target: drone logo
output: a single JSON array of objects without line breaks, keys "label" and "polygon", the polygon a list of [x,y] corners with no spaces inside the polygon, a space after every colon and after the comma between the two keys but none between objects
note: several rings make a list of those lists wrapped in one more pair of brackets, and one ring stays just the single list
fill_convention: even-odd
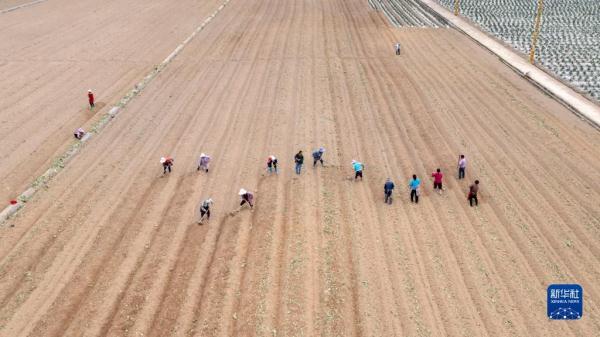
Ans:
[{"label": "drone logo", "polygon": [[576,320],[581,318],[583,309],[583,290],[581,286],[577,284],[553,284],[548,287],[547,292],[547,316],[553,320]]}]

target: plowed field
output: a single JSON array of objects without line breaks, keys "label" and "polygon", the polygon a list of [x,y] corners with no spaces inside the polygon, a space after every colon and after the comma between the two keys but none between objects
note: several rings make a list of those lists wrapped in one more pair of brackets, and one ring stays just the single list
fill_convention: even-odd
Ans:
[{"label": "plowed field", "polygon": [[[162,73],[68,164],[66,168],[15,217],[0,227],[0,336],[598,336],[600,322],[600,134],[463,35],[451,29],[393,28],[363,0],[231,0]],[[0,175],[3,199],[14,197],[70,142],[72,129],[95,119],[176,47],[222,3],[217,1],[49,1],[0,15],[0,129]],[[546,315],[546,287],[553,283],[580,283],[584,289],[584,314],[580,321],[549,321]],[[420,204],[410,204],[407,183],[414,172],[424,180]],[[215,200],[210,221],[198,226],[198,203],[209,196]],[[241,186],[256,193],[256,208],[237,211]],[[444,194],[434,193],[429,176],[439,166],[446,175]],[[87,87],[93,87],[106,107],[93,112],[86,109]],[[383,183],[388,176],[397,183],[393,205],[383,204]],[[479,207],[469,207],[466,197],[468,185],[480,179]],[[213,156],[210,173],[196,172],[196,159],[202,151]],[[456,159],[461,152],[468,157],[467,180],[456,180]],[[274,153],[279,159],[279,175],[265,174],[266,157]],[[325,167],[312,168],[311,151],[324,145]],[[159,158],[168,154],[176,158],[172,173],[163,176]],[[293,155],[299,150],[306,152],[302,175],[293,173]],[[365,163],[364,181],[353,182],[352,159]],[[401,41],[404,54],[395,57],[392,45]]]}]

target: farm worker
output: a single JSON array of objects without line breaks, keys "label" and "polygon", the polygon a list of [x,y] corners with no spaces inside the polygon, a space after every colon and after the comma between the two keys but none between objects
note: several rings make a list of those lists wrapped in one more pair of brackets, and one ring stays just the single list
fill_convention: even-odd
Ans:
[{"label": "farm worker", "polygon": [[431,176],[434,178],[434,190],[437,189],[439,189],[439,193],[441,194],[443,189],[442,186],[442,181],[443,175],[441,172],[440,168],[438,168],[435,173],[434,171]]},{"label": "farm worker", "polygon": [[314,160],[313,165],[313,167],[315,167],[318,161],[319,163],[319,160],[323,167],[324,165],[324,163],[322,157],[325,151],[326,150],[322,147],[318,148],[320,149],[314,151],[312,154]]},{"label": "farm worker", "polygon": [[94,106],[94,95],[91,89],[89,89],[88,92],[88,99],[90,107],[91,108],[95,107]]},{"label": "farm worker", "polygon": [[409,186],[411,191],[410,194],[411,202],[419,203],[418,202],[419,198],[419,194],[420,180],[417,178],[416,174],[413,174],[413,179],[409,182]]},{"label": "farm worker", "polygon": [[295,155],[294,159],[295,161],[295,170],[296,174],[300,174],[304,159],[304,157],[301,150]]},{"label": "farm worker", "polygon": [[200,225],[203,221],[205,216],[208,221],[210,218],[210,205],[211,207],[214,202],[210,197],[202,202],[200,209],[200,219],[198,222]]},{"label": "farm worker", "polygon": [[268,157],[267,162],[267,169],[269,173],[273,172],[274,171],[277,175],[277,158],[273,155],[272,155]]},{"label": "farm worker", "polygon": [[472,207],[473,205],[473,201],[475,202],[475,206],[478,206],[478,202],[477,195],[479,186],[479,180],[475,180],[474,184],[472,184],[469,188],[468,198],[470,206]]},{"label": "farm worker", "polygon": [[82,139],[85,134],[85,132],[83,128],[79,128],[74,131],[74,137],[80,140]]},{"label": "farm worker", "polygon": [[208,173],[209,170],[209,164],[211,159],[212,158],[204,153],[201,153],[200,158],[199,156],[197,171],[201,170],[201,169]]},{"label": "farm worker", "polygon": [[401,51],[401,48],[400,43],[396,43],[395,45],[395,49],[396,55],[400,55]]},{"label": "farm worker", "polygon": [[395,186],[394,185],[394,184],[389,177],[387,179],[384,185],[385,203],[391,204],[392,202],[392,193]]},{"label": "farm worker", "polygon": [[240,207],[244,205],[245,203],[249,203],[248,204],[252,210],[253,206],[253,199],[254,197],[252,193],[242,188],[241,188],[238,194],[240,195],[241,199]]},{"label": "farm worker", "polygon": [[173,158],[169,157],[161,157],[160,161],[163,166],[163,174],[166,174],[168,169],[169,174],[171,172],[174,160]]},{"label": "farm worker", "polygon": [[467,165],[467,161],[464,155],[461,154],[459,157],[458,166],[458,179],[464,179],[465,175],[465,170]]},{"label": "farm worker", "polygon": [[355,172],[355,182],[359,176],[360,177],[362,182],[363,178],[363,173],[364,165],[361,163],[355,160],[352,160],[352,165]]}]

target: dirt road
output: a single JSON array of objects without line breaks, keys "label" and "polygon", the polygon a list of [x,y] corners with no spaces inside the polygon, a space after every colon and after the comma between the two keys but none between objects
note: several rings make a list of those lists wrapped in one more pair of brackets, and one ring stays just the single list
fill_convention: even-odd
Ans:
[{"label": "dirt road", "polygon": [[[363,0],[308,1],[233,0],[148,87],[41,192],[12,221],[0,229],[0,336],[592,336],[600,331],[600,245],[600,134],[459,33],[448,29],[393,29]],[[580,283],[585,291],[584,318],[576,322],[550,322],[546,317],[546,287],[552,283]],[[237,207],[239,187],[256,192],[256,209],[227,215]],[[198,203],[209,195],[216,201],[211,221],[203,226],[196,225]],[[425,181],[420,204],[409,203],[407,185],[413,172]],[[471,208],[465,199],[469,182],[481,179],[480,206]],[[434,194],[429,177],[438,166],[446,173],[444,195]],[[383,183],[390,176],[398,185],[393,206],[383,204]],[[461,152],[469,158],[466,181],[455,179],[456,156]],[[196,159],[202,151],[214,157],[210,174],[196,172]],[[266,176],[265,161],[270,153],[280,157],[280,175]],[[365,180],[354,183],[350,163],[353,158],[365,162]],[[326,167],[313,168],[309,153],[324,145]],[[300,177],[293,172],[293,155],[303,149],[307,162]],[[175,157],[174,172],[164,177],[158,159],[166,154]],[[65,78],[39,81],[40,91],[51,91],[53,81],[68,82]],[[402,42],[404,55],[395,57],[392,44]],[[174,43],[171,36],[161,35],[153,43]],[[70,32],[66,19],[62,29]]]}]

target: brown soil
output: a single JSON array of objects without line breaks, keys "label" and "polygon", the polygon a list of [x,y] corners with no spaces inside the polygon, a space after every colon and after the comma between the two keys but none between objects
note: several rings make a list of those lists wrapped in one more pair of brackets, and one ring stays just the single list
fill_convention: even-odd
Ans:
[{"label": "brown soil", "polygon": [[[393,29],[362,0],[300,1],[264,0],[233,0],[133,102],[9,223],[0,228],[0,336],[595,336],[600,329],[600,134],[464,36],[450,29]],[[1,19],[0,33],[20,36],[0,45],[2,133],[0,175],[11,191],[19,190],[68,140],[72,129],[86,121],[85,91],[91,86],[101,93],[99,100],[110,104],[164,57],[220,4],[216,2],[191,5],[192,1],[108,2],[79,1],[64,13],[61,0],[45,2],[56,13],[43,16],[32,7],[19,11],[12,25]],[[546,317],[546,287],[553,283],[580,283],[585,293],[584,318],[575,322],[550,322]],[[256,193],[256,208],[229,215],[237,206],[240,186]],[[406,185],[415,172],[424,182],[420,204],[410,204]],[[215,201],[211,220],[197,226],[199,202],[210,195]],[[429,177],[438,166],[446,173],[444,195],[434,194]],[[473,179],[481,180],[479,207],[469,207],[465,194]],[[393,206],[383,204],[383,183],[390,176],[397,184]],[[454,175],[459,152],[469,157],[467,179],[459,182]],[[352,158],[365,162],[365,179],[361,183],[350,180]],[[196,160],[201,151],[213,156],[209,174],[196,172]],[[301,148],[307,160],[301,176],[294,175],[292,157]],[[311,151],[324,145],[326,167],[312,168]],[[268,176],[264,164],[270,153],[279,157],[280,174]],[[158,159],[166,154],[175,157],[174,172],[164,177]],[[394,42],[403,44],[403,56],[394,56]],[[92,33],[102,27],[113,34]],[[92,17],[88,6],[97,6]]]}]

